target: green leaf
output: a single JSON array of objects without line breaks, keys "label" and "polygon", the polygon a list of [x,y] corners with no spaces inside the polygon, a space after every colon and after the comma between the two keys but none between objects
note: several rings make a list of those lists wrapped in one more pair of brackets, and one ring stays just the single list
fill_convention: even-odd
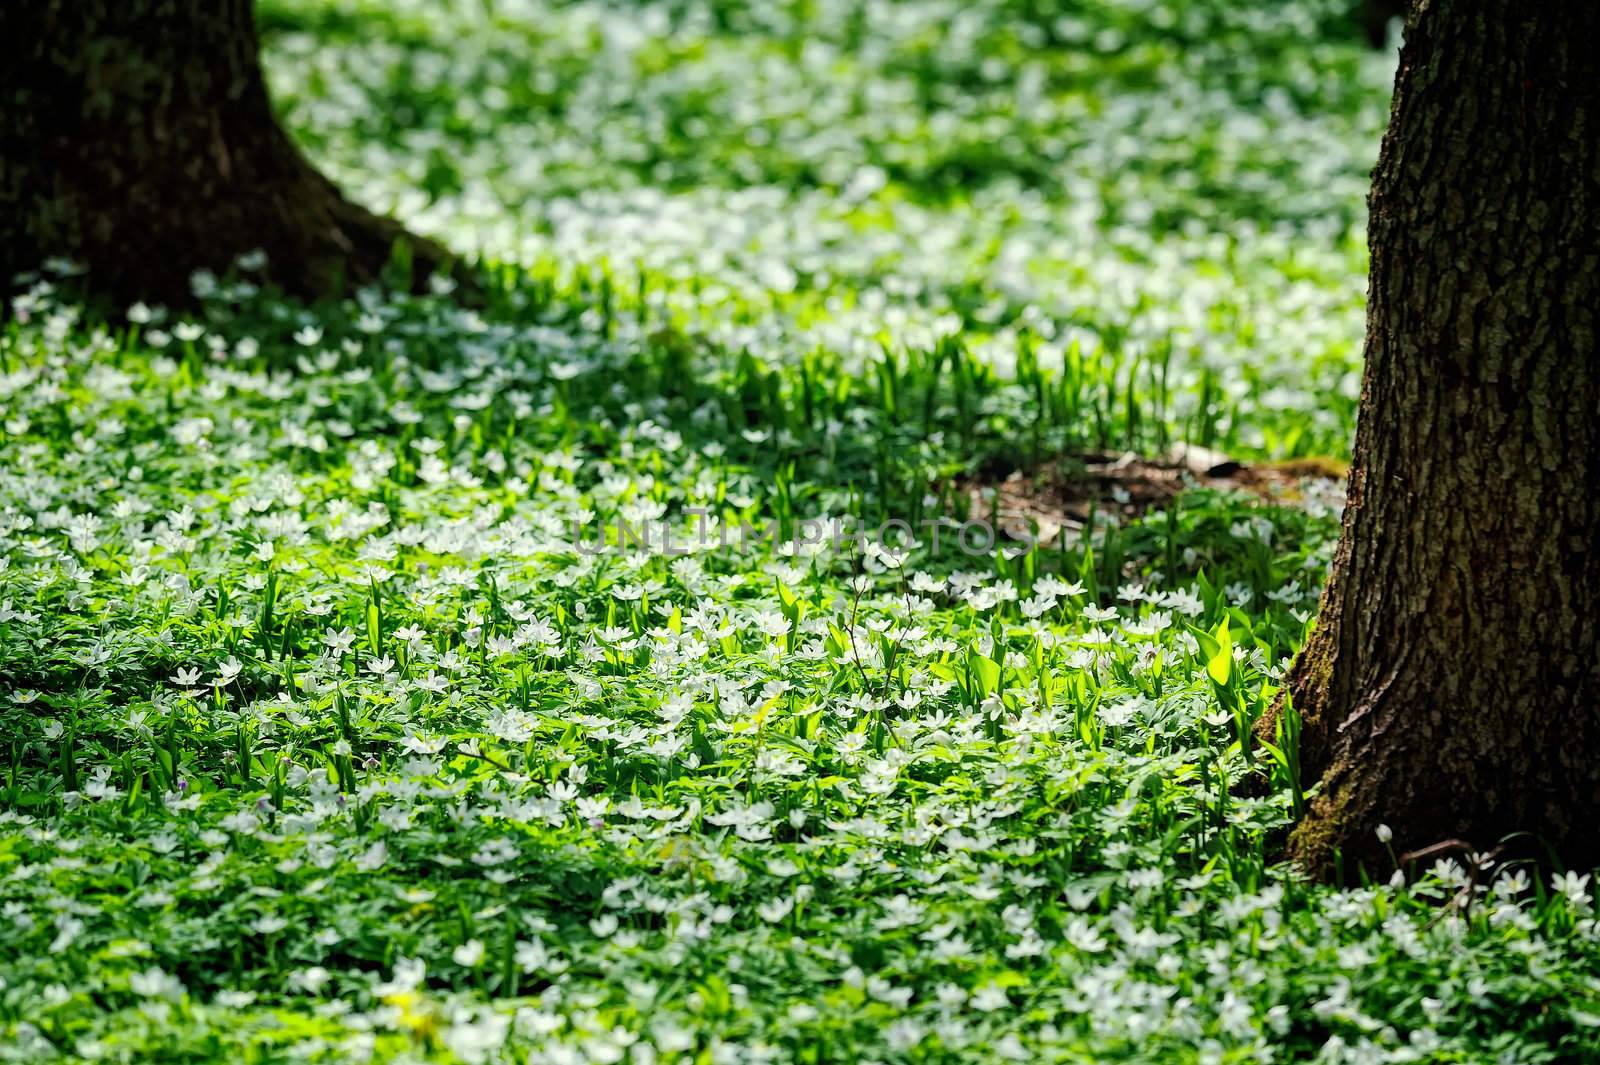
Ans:
[{"label": "green leaf", "polygon": [[1214,649],[1206,655],[1208,674],[1217,685],[1226,685],[1230,678],[1233,664],[1232,653],[1232,641],[1226,616],[1213,632],[1212,644]]},{"label": "green leaf", "polygon": [[996,691],[999,687],[1001,675],[1001,665],[992,659],[972,651],[969,655],[969,661],[973,676],[977,682],[980,698],[985,698]]},{"label": "green leaf", "polygon": [[1273,761],[1286,771],[1290,770],[1290,763],[1288,757],[1282,749],[1273,743],[1263,740],[1258,740],[1259,746],[1266,751]]}]

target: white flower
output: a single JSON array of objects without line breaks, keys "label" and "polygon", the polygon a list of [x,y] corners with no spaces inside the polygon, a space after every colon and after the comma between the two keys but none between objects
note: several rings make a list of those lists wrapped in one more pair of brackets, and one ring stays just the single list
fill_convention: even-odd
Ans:
[{"label": "white flower", "polygon": [[481,940],[471,939],[453,949],[452,960],[458,965],[468,968],[477,967],[485,957],[485,945]]},{"label": "white flower", "polygon": [[[469,1021],[460,1021],[451,1025],[443,1032],[442,1039],[451,1054],[468,1065],[481,1065],[497,1058],[496,1052],[505,1044],[513,1018],[487,1010],[482,1010]],[[616,1058],[610,1060],[621,1060],[620,1050]]]},{"label": "white flower", "polygon": [[757,910],[759,916],[769,923],[776,923],[782,920],[790,914],[794,908],[795,902],[792,896],[770,900],[760,905]]},{"label": "white flower", "polygon": [[140,972],[135,972],[129,975],[129,987],[135,993],[148,998],[164,998],[176,1000],[185,993],[184,985],[175,977],[167,973],[160,967],[153,966]]},{"label": "white flower", "polygon": [[970,1003],[973,1008],[983,1012],[991,1012],[1009,1006],[1009,998],[1004,990],[992,984],[988,984],[978,990],[971,996]]},{"label": "white flower", "polygon": [[527,742],[535,733],[537,722],[532,716],[517,708],[511,707],[499,711],[489,718],[484,727],[487,732],[506,742],[520,744]]},{"label": "white flower", "polygon": [[1588,886],[1591,874],[1580,874],[1575,871],[1568,871],[1554,875],[1551,886],[1555,892],[1565,897],[1572,906],[1579,909],[1587,907],[1590,901]]}]

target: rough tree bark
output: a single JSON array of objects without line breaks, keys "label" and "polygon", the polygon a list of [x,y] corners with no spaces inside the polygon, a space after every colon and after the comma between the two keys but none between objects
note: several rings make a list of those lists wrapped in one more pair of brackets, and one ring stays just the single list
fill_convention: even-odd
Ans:
[{"label": "rough tree bark", "polygon": [[1596,331],[1600,305],[1600,5],[1516,0],[1423,0],[1411,16],[1370,201],[1370,279],[1363,391],[1343,529],[1315,631],[1287,682],[1303,721],[1303,774],[1323,787],[1289,842],[1289,854],[1316,872],[1330,873],[1336,853],[1381,872],[1390,860],[1373,835],[1379,823],[1391,825],[1399,854],[1456,838],[1486,849],[1510,833],[1531,833],[1571,864],[1600,860],[1600,383]]},{"label": "rough tree bark", "polygon": [[66,257],[88,267],[90,287],[120,298],[185,299],[193,270],[223,271],[240,255],[258,249],[267,252],[269,276],[293,292],[313,296],[372,279],[384,265],[396,240],[410,246],[419,275],[447,260],[443,249],[348,201],[306,160],[274,119],[259,64],[252,0],[10,0],[0,4],[0,36],[8,53],[0,68],[0,286],[47,257]]}]

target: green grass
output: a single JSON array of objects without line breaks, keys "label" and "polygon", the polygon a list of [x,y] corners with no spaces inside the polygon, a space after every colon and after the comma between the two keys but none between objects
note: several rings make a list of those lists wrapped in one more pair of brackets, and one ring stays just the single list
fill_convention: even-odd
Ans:
[{"label": "green grass", "polygon": [[824,515],[881,523],[977,520],[967,488],[1097,451],[1157,453],[1191,440],[1252,461],[1347,452],[1360,368],[1365,177],[1384,121],[1392,57],[1362,51],[1336,4],[1286,6],[902,2],[436,4],[278,0],[261,12],[275,94],[302,143],[355,194],[485,259],[481,306],[371,292],[351,304],[303,308],[234,277],[210,280],[202,309],[107,325],[41,281],[0,336],[0,1060],[616,1062],[1574,1062],[1600,1053],[1600,953],[1587,879],[1439,864],[1343,891],[1305,883],[1271,853],[1305,794],[1292,737],[1241,744],[1303,638],[1337,531],[1337,490],[1279,502],[1199,488],[1134,518],[1110,502],[1042,543],[963,550],[952,529],[904,554],[812,541]]}]

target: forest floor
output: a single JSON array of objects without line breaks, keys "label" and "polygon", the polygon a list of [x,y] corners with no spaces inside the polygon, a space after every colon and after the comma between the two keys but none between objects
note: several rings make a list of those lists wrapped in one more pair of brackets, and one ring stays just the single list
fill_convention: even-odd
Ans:
[{"label": "forest floor", "polygon": [[1307,883],[1270,851],[1305,795],[1291,735],[1268,747],[1247,736],[1309,628],[1333,543],[1360,379],[1366,178],[1385,122],[1393,55],[1366,50],[1338,4],[792,0],[438,4],[421,0],[262,0],[263,33],[276,97],[299,140],[356,197],[485,260],[481,305],[372,291],[347,304],[305,308],[256,289],[249,274],[197,279],[197,311],[136,307],[112,325],[39,284],[0,334],[0,1060],[614,1062],[1558,1062],[1600,1056],[1600,947],[1588,878],[1475,869],[1447,859],[1339,889]]}]

